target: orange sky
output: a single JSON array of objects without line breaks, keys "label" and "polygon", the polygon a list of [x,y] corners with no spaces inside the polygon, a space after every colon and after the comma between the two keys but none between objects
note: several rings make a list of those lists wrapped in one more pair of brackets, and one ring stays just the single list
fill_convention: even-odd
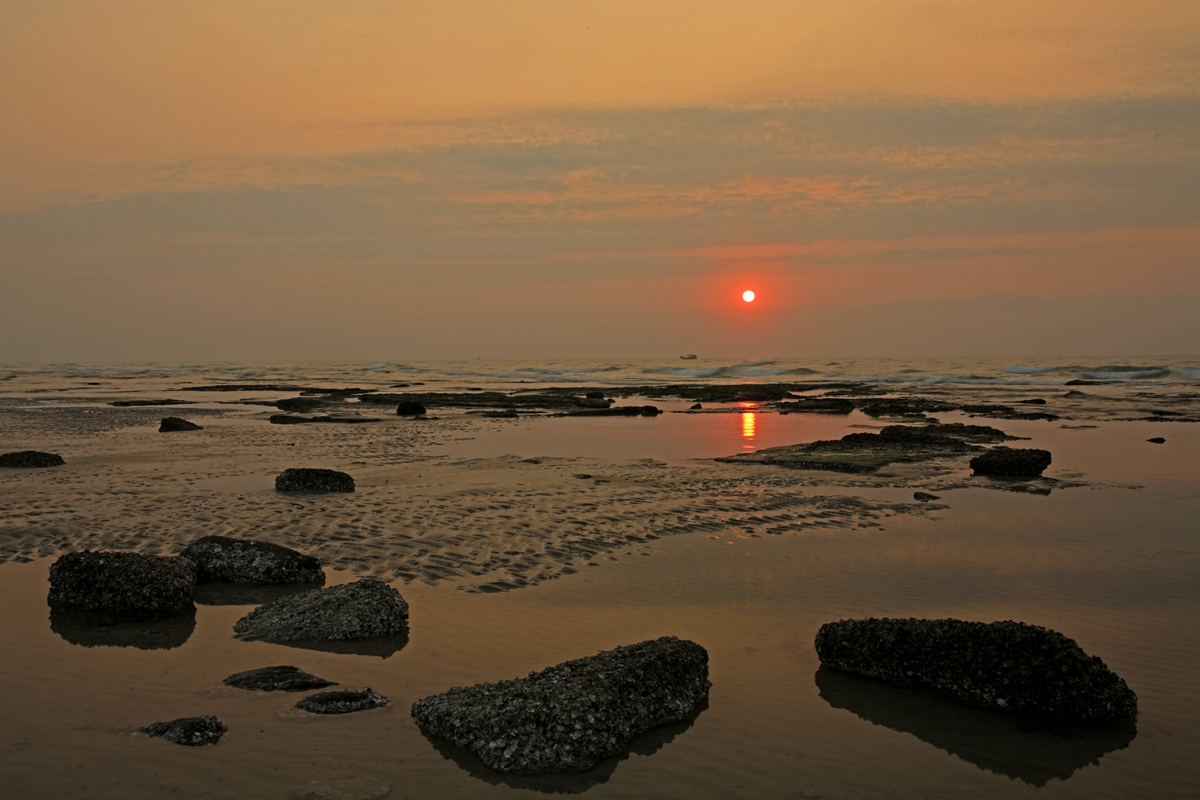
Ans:
[{"label": "orange sky", "polygon": [[[860,333],[882,306],[1029,297],[1023,320],[1061,337],[1054,302],[1094,309],[1155,309],[1154,297],[1175,296],[1186,318],[1200,293],[1200,5],[1194,2],[523,2],[31,2],[0,2],[0,204],[0,360],[381,357],[636,355],[719,347],[745,334],[759,351],[801,356],[818,344],[808,330],[823,313]],[[275,307],[284,294],[293,311],[339,308],[323,336],[266,337],[256,350],[244,309]],[[371,339],[390,325],[422,330],[444,318],[475,320],[411,352],[391,353]],[[753,336],[722,309],[730,287],[751,278],[766,287]],[[1137,345],[1175,354],[1200,351],[1200,325],[1183,320]],[[1124,320],[1079,341],[1115,355],[1149,322],[1130,310]],[[169,346],[147,334],[163,321],[149,310],[174,286],[188,286],[189,299],[171,298],[172,322],[190,333]],[[558,334],[565,318],[621,320],[599,349],[594,336]],[[903,330],[853,340],[860,353],[904,346]],[[37,338],[26,333],[32,321],[69,310],[72,320]],[[404,309],[404,321],[364,327],[362,315],[384,316]],[[954,344],[967,353],[996,346],[969,336]],[[1050,338],[1023,345],[1061,352]]]}]

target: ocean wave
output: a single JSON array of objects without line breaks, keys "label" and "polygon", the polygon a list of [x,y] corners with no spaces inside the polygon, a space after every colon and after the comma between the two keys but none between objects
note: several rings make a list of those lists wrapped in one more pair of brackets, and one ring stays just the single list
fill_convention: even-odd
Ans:
[{"label": "ocean wave", "polygon": [[1147,380],[1168,377],[1171,373],[1170,368],[1156,367],[1107,366],[1093,371],[1086,371],[1081,374],[1086,378],[1096,380],[1118,381]]},{"label": "ocean wave", "polygon": [[1195,368],[1183,368],[1179,371],[1189,379],[1200,380],[1200,367]]},{"label": "ocean wave", "polygon": [[1012,374],[1038,374],[1070,369],[1069,367],[1053,366],[1012,365],[1006,368],[1005,372]]}]

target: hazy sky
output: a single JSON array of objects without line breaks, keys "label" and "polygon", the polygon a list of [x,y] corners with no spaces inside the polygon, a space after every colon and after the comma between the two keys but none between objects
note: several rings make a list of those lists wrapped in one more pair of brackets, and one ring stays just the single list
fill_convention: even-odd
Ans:
[{"label": "hazy sky", "polygon": [[[660,357],[686,352],[728,356],[1200,354],[1200,2],[1177,2],[853,2],[482,2],[217,2],[0,0],[0,361],[340,359],[409,360],[449,357]],[[760,294],[750,307],[737,299],[745,287]]]}]

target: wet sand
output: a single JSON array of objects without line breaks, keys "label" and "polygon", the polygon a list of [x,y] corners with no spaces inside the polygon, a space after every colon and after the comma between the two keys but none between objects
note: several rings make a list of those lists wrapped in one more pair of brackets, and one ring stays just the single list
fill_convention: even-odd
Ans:
[{"label": "wet sand", "polygon": [[[1200,774],[1192,755],[1200,740],[1200,550],[1194,538],[1200,498],[1195,425],[1092,420],[1097,428],[1067,429],[1049,421],[987,421],[1055,454],[1039,495],[970,475],[963,463],[854,476],[702,461],[745,445],[743,414],[668,415],[658,420],[486,420],[465,415],[351,426],[267,426],[256,409],[188,408],[203,433],[158,435],[153,429],[164,410],[93,407],[10,412],[5,430],[69,457],[65,468],[0,473],[0,599],[6,610],[0,633],[9,698],[0,720],[0,779],[31,797],[289,797],[306,784],[362,777],[361,786],[390,786],[388,797],[497,797],[581,791],[593,797],[1053,797],[1193,796]],[[232,639],[231,626],[259,597],[202,596],[191,628],[113,632],[51,619],[45,604],[46,572],[55,554],[88,546],[171,553],[207,533],[255,536],[316,553],[332,566],[333,583],[371,574],[395,581],[412,607],[410,638],[371,653],[324,652]],[[693,639],[709,649],[713,687],[708,706],[693,719],[643,736],[624,755],[580,776],[514,780],[489,771],[469,755],[422,737],[407,713],[412,701],[452,686],[518,676],[563,660],[669,633]],[[1137,730],[1049,732],[931,698],[818,670],[812,636],[825,620],[867,615],[1015,619],[1058,629],[1107,662],[1140,696]],[[319,719],[290,709],[297,695],[254,694],[220,685],[233,672],[285,662],[352,688],[370,686],[393,700],[384,710]],[[756,415],[753,446],[791,443],[884,424],[855,413],[846,417]],[[188,749],[134,735],[151,721],[214,713],[231,728],[217,747]],[[286,496],[270,488],[274,473],[291,465],[347,469],[359,482],[354,495]],[[915,488],[942,495],[934,504],[913,501]]]}]

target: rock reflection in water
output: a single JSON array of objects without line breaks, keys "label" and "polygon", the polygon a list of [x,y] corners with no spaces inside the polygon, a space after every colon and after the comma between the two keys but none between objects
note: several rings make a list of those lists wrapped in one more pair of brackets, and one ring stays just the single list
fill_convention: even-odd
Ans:
[{"label": "rock reflection in water", "polygon": [[680,721],[659,726],[635,738],[617,755],[604,760],[586,772],[533,776],[510,775],[493,770],[471,751],[457,746],[447,740],[426,734],[426,738],[445,759],[453,762],[473,777],[492,785],[503,784],[513,788],[549,793],[580,794],[609,780],[619,764],[633,754],[644,756],[652,755],[690,728],[701,713],[709,707],[705,700],[686,718]]},{"label": "rock reflection in water", "polygon": [[408,633],[402,633],[397,635],[367,639],[340,641],[317,640],[313,641],[278,641],[247,638],[243,641],[261,641],[276,645],[301,649],[340,654],[360,655],[387,659],[404,648],[409,642]]},{"label": "rock reflection in water", "polygon": [[50,629],[69,643],[86,647],[106,646],[117,647],[131,647],[144,650],[171,649],[183,645],[190,637],[195,628],[195,611],[194,606],[191,612],[161,619],[131,621],[102,612],[50,609]]},{"label": "rock reflection in water", "polygon": [[1065,780],[1085,766],[1097,764],[1105,754],[1128,747],[1137,733],[1134,721],[1100,726],[1058,726],[1009,714],[967,707],[921,690],[894,687],[822,666],[816,671],[815,679],[820,695],[831,707],[848,710],[870,723],[908,734],[981,768],[1040,788],[1052,779]]},{"label": "rock reflection in water", "polygon": [[212,606],[235,605],[260,605],[284,597],[322,587],[321,583],[257,585],[220,582],[205,582],[195,585],[193,597],[195,603]]}]

